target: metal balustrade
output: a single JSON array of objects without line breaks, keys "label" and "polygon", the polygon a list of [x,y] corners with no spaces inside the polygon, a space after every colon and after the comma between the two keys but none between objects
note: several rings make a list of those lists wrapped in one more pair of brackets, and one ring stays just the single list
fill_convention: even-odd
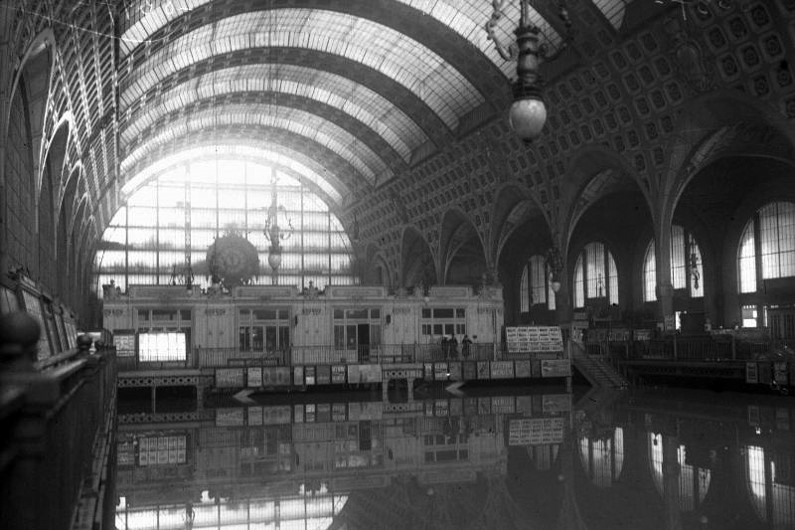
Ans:
[{"label": "metal balustrade", "polygon": [[81,349],[62,353],[36,364],[24,360],[33,358],[39,333],[37,323],[18,318],[13,324],[22,324],[23,329],[4,332],[0,340],[0,353],[3,363],[0,373],[0,422],[3,428],[0,463],[0,504],[3,508],[0,529],[29,529],[112,528],[114,504],[113,478],[115,467],[112,456],[114,448],[116,375],[115,349],[101,350],[92,355],[89,351],[90,340],[81,342]]}]

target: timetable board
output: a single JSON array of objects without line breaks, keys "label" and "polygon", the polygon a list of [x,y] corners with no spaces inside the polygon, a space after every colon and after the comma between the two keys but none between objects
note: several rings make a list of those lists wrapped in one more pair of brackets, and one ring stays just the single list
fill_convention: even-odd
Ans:
[{"label": "timetable board", "polygon": [[561,330],[559,326],[519,326],[515,327],[506,327],[506,341],[509,352],[516,353],[553,353],[563,351],[563,343]]}]

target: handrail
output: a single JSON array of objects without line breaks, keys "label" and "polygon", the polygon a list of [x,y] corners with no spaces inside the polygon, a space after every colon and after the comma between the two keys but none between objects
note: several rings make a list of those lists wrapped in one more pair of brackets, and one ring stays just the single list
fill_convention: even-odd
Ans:
[{"label": "handrail", "polygon": [[5,334],[0,351],[16,358],[0,367],[0,386],[5,389],[0,400],[0,419],[3,434],[0,446],[0,505],[4,507],[14,506],[19,508],[4,511],[0,521],[0,530],[23,528],[34,530],[68,530],[81,522],[80,516],[90,518],[92,528],[112,528],[113,519],[96,511],[113,504],[113,487],[107,487],[114,473],[113,463],[109,460],[98,467],[90,465],[95,454],[103,454],[114,445],[115,429],[108,429],[109,422],[115,422],[116,365],[114,349],[88,354],[88,344],[83,340],[80,349],[59,355],[45,363],[22,362],[34,357],[36,342],[16,343],[14,334]]}]

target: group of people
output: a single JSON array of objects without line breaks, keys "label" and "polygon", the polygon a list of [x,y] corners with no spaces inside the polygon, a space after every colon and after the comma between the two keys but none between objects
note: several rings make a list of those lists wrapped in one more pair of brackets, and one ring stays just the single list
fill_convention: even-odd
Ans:
[{"label": "group of people", "polygon": [[[443,335],[441,341],[441,348],[445,360],[454,359],[458,358],[459,351],[458,346],[458,341],[454,335],[446,336],[448,335]],[[461,344],[461,355],[464,359],[468,358],[471,352],[471,348],[472,340],[465,334],[462,339]]]}]

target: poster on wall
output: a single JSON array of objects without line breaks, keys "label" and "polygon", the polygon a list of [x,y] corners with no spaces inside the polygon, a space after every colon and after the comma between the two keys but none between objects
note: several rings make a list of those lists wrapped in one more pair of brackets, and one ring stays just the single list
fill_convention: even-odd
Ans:
[{"label": "poster on wall", "polygon": [[563,348],[562,332],[559,326],[518,326],[514,327],[506,327],[506,342],[509,353],[550,353],[561,352]]},{"label": "poster on wall", "polygon": [[571,375],[571,366],[569,360],[541,360],[541,377],[563,377]]},{"label": "poster on wall", "polygon": [[753,362],[746,362],[746,383],[752,384],[756,384],[759,382],[758,378],[758,374],[757,363]]},{"label": "poster on wall", "polygon": [[135,342],[135,330],[116,330],[114,333],[113,339],[117,357],[134,357],[136,353]]}]

